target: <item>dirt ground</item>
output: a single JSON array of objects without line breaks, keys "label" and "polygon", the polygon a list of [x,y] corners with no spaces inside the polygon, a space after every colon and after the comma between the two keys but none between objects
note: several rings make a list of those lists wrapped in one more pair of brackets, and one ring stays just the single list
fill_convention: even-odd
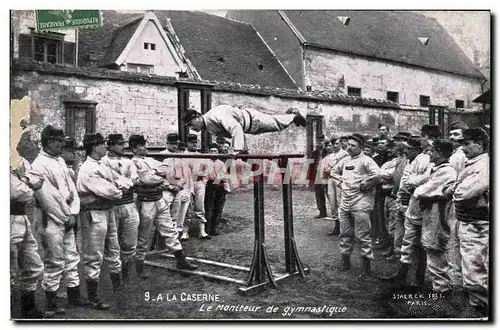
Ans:
[{"label": "dirt ground", "polygon": [[[65,319],[204,319],[208,320],[223,319],[375,319],[402,318],[464,318],[476,316],[467,307],[466,298],[460,293],[447,298],[430,296],[429,282],[424,289],[396,289],[374,277],[362,277],[359,253],[357,246],[351,258],[352,268],[347,272],[340,272],[337,267],[340,261],[339,238],[325,235],[334,227],[332,220],[314,219],[318,212],[315,206],[314,191],[293,191],[295,237],[301,260],[311,271],[303,280],[298,277],[290,278],[279,284],[277,289],[270,288],[256,295],[242,296],[238,291],[239,285],[210,281],[198,276],[186,276],[157,267],[148,267],[151,277],[146,280],[140,280],[132,272],[130,284],[121,292],[113,294],[105,264],[101,279],[101,298],[112,306],[108,311],[100,311],[84,308],[67,308]],[[186,255],[250,267],[254,240],[253,213],[253,191],[234,193],[228,196],[223,216],[225,221],[221,226],[222,235],[203,241],[193,237],[184,244]],[[265,188],[265,204],[266,242],[269,259],[274,272],[284,272],[284,251],[282,198],[280,190]],[[375,274],[388,274],[396,270],[397,264],[384,261],[379,250],[375,250],[375,259],[371,267]],[[224,274],[246,280],[246,272],[229,272],[225,269],[201,264],[199,270]],[[219,301],[183,301],[187,294],[206,294],[219,297]],[[19,317],[18,290],[12,289],[12,318]],[[37,303],[44,304],[44,295],[40,288],[37,294]],[[155,261],[174,264],[174,259],[156,257]],[[86,296],[86,289],[83,283],[82,291]]]}]

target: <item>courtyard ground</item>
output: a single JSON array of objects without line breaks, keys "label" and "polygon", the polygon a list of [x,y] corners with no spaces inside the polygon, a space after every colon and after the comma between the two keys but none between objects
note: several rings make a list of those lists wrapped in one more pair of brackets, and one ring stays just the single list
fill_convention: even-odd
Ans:
[{"label": "courtyard ground", "polygon": [[[474,316],[467,307],[466,299],[461,293],[447,298],[431,297],[428,282],[425,288],[416,290],[410,288],[396,289],[374,277],[362,277],[359,250],[355,248],[351,259],[352,267],[347,273],[337,270],[340,259],[338,237],[326,236],[333,226],[332,220],[314,219],[318,212],[315,206],[314,192],[299,190],[293,192],[295,237],[301,261],[311,270],[304,280],[297,277],[291,278],[279,284],[277,289],[269,289],[257,295],[243,296],[238,293],[238,285],[209,281],[199,276],[186,276],[157,267],[148,267],[151,277],[146,280],[140,280],[132,272],[131,283],[122,291],[114,295],[105,264],[101,276],[101,298],[112,306],[108,311],[100,311],[84,308],[67,308],[65,318],[74,320],[81,319],[203,319],[207,320],[238,319],[319,319],[327,320],[350,319],[427,318],[461,318]],[[183,244],[187,255],[250,267],[254,240],[253,213],[253,191],[241,191],[228,196],[223,216],[222,235],[203,241],[193,237]],[[265,188],[265,238],[270,262],[274,271],[284,271],[284,250],[282,200],[281,191],[271,188]],[[372,269],[373,273],[387,275],[396,270],[397,264],[385,261],[376,249]],[[180,301],[187,294],[219,295],[219,302]],[[12,292],[12,318],[19,317],[18,292],[15,287]],[[220,269],[200,264],[199,270],[215,271],[223,274]],[[43,292],[39,288],[36,301],[41,305],[45,302]],[[235,311],[230,306],[248,306],[246,311]],[[245,273],[231,273],[225,273],[246,280]],[[174,259],[163,259],[162,263],[169,262],[174,266]],[[85,283],[81,291],[86,295]]]}]

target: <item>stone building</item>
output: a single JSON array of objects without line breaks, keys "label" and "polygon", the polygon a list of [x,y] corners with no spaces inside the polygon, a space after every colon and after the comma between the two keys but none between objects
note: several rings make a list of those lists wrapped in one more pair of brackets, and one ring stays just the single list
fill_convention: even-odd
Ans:
[{"label": "stone building", "polygon": [[472,101],[482,93],[481,87],[486,78],[442,26],[434,19],[415,12],[403,11],[352,11],[312,10],[308,11],[290,10],[231,10],[225,16],[252,24],[276,55],[300,87],[307,90],[338,90],[350,95],[386,99],[402,104],[417,106],[435,105],[450,108],[472,108],[477,106]]},{"label": "stone building", "polygon": [[[103,10],[103,26],[94,29],[62,30],[42,32],[36,31],[33,11],[11,11],[11,99],[29,98],[33,140],[38,140],[42,128],[49,123],[64,128],[66,133],[81,142],[84,132],[136,134],[144,134],[152,146],[164,146],[167,133],[178,131],[183,139],[189,133],[179,119],[189,106],[204,112],[219,104],[229,104],[241,107],[254,107],[266,113],[282,114],[291,106],[301,109],[310,116],[308,129],[292,127],[278,134],[265,134],[248,138],[251,152],[305,152],[311,149],[316,134],[336,135],[358,132],[374,135],[379,121],[387,122],[393,131],[418,131],[422,125],[429,122],[429,111],[427,107],[405,105],[380,97],[348,95],[340,90],[332,89],[308,91],[301,87],[301,81],[265,39],[265,35],[249,24],[204,13],[180,11],[149,11],[141,14]],[[469,110],[446,112],[446,116],[452,118],[467,116],[470,123],[478,120]],[[205,146],[212,137],[202,136],[202,141]]]}]

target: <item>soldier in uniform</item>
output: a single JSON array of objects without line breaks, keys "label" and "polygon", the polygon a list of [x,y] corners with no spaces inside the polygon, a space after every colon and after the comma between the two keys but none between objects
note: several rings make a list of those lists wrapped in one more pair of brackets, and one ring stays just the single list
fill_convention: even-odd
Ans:
[{"label": "soldier in uniform", "polygon": [[449,160],[453,150],[452,144],[450,141],[442,139],[433,140],[430,157],[430,161],[434,165],[431,170],[429,179],[423,184],[417,187],[413,194],[415,199],[419,201],[422,209],[422,245],[425,249],[427,254],[427,269],[431,278],[433,291],[443,293],[447,293],[451,291],[451,287],[448,272],[448,264],[446,256],[446,252],[450,233],[448,222],[448,215],[451,203],[451,192],[457,176],[455,169],[450,165]]},{"label": "soldier in uniform", "polygon": [[107,141],[108,151],[107,155],[102,158],[102,164],[113,171],[113,179],[120,182],[123,187],[121,199],[117,201],[113,207],[114,216],[116,223],[122,268],[122,278],[125,283],[128,283],[130,265],[136,254],[139,220],[139,216],[133,194],[133,185],[139,180],[135,166],[129,158],[124,157],[124,151],[127,143],[122,134],[109,134]]},{"label": "soldier in uniform", "polygon": [[[455,214],[455,206],[452,202],[449,214],[450,236],[448,251],[448,258],[451,268],[450,276],[452,285],[455,289],[460,290],[462,287],[462,275],[460,251],[460,245],[458,236],[459,228],[459,224]],[[463,151],[463,148],[460,143],[463,137],[463,131],[469,128],[467,124],[459,121],[456,121],[449,124],[449,138],[453,144],[454,150],[449,160],[451,165],[454,167],[457,173],[461,172],[465,166],[467,159]]]},{"label": "soldier in uniform", "polygon": [[42,275],[44,269],[42,261],[38,253],[38,246],[31,230],[30,222],[26,214],[26,205],[33,197],[33,190],[39,190],[43,184],[43,178],[39,176],[20,176],[14,172],[11,167],[10,172],[10,233],[11,263],[18,266],[19,279],[21,290],[21,318],[33,318],[52,317],[56,313],[52,310],[45,314],[37,308],[35,300],[35,295],[39,279]]},{"label": "soldier in uniform", "polygon": [[489,225],[490,218],[489,203],[489,185],[490,173],[489,166],[490,160],[487,152],[489,141],[487,133],[481,128],[464,129],[461,141],[464,154],[468,159],[463,170],[459,173],[453,195],[453,201],[455,205],[456,216],[459,223],[459,236],[462,268],[463,285],[469,296],[469,304],[483,314],[488,310],[488,281]]},{"label": "soldier in uniform", "polygon": [[100,133],[84,135],[83,144],[87,157],[79,171],[77,181],[77,188],[82,202],[81,213],[83,256],[84,268],[83,272],[86,280],[89,301],[94,308],[103,310],[108,309],[109,305],[101,302],[99,295],[99,282],[102,263],[105,258],[107,262],[114,292],[121,290],[121,280],[120,276],[121,270],[120,249],[114,211],[115,203],[121,200],[124,192],[130,188],[130,182],[121,182],[115,179],[115,175],[111,169],[102,163],[102,158],[107,155],[106,141]]},{"label": "soldier in uniform", "polygon": [[348,142],[348,137],[346,136],[341,136],[340,139],[340,144],[342,149],[347,150]]},{"label": "soldier in uniform", "polygon": [[415,280],[417,288],[423,284],[427,264],[425,251],[421,245],[422,223],[423,214],[420,204],[413,195],[415,188],[425,183],[429,178],[433,165],[430,161],[430,147],[432,142],[441,136],[441,132],[439,126],[435,125],[424,125],[422,128],[422,137],[420,141],[423,151],[413,160],[405,171],[400,184],[400,192],[398,197],[403,205],[408,204],[405,213],[405,230],[401,252],[400,264],[397,272],[389,277],[383,279],[400,284],[405,284],[410,266],[413,260],[415,253],[418,263]]},{"label": "soldier in uniform", "polygon": [[44,252],[44,261],[45,271],[43,276],[42,287],[45,291],[47,302],[47,309],[50,313],[54,312],[61,314],[65,313],[65,309],[59,306],[57,300],[57,291],[62,281],[66,285],[69,304],[78,306],[83,304],[80,298],[80,282],[77,265],[81,261],[76,245],[75,233],[74,228],[76,217],[80,211],[80,201],[77,190],[64,161],[60,156],[65,145],[65,137],[63,131],[48,125],[43,130],[41,134],[42,150],[32,164],[33,169],[42,175],[45,183],[35,196],[38,202],[38,206],[35,211],[40,223],[42,224],[41,235]]},{"label": "soldier in uniform", "polygon": [[313,185],[315,191],[315,195],[316,203],[319,214],[314,218],[323,218],[327,217],[326,202],[326,188],[328,187],[320,182],[316,182],[316,179],[322,178],[317,173],[322,171],[320,164],[326,155],[325,145],[325,136],[320,134],[317,138],[317,144],[315,149],[312,153],[313,162],[311,166],[310,180]]},{"label": "soldier in uniform", "polygon": [[354,134],[348,138],[348,150],[349,156],[341,160],[331,172],[332,176],[337,175],[336,179],[341,182],[341,200],[339,216],[340,220],[340,250],[342,258],[341,270],[346,270],[350,269],[350,256],[353,250],[355,236],[361,243],[361,250],[363,271],[365,275],[370,275],[371,271],[371,261],[373,257],[372,243],[370,225],[370,213],[372,212],[374,204],[374,194],[373,189],[378,181],[380,169],[372,159],[361,152],[364,142],[363,136],[359,134]]},{"label": "soldier in uniform", "polygon": [[306,127],[306,120],[297,109],[289,108],[286,115],[273,115],[265,114],[254,109],[242,109],[228,105],[220,105],[213,108],[203,115],[195,110],[187,110],[183,119],[186,124],[196,131],[206,130],[211,134],[218,136],[232,139],[232,146],[235,151],[239,152],[248,150],[246,142],[245,134],[250,134],[254,135],[264,133],[277,132],[285,129],[293,123],[298,126]]},{"label": "soldier in uniform", "polygon": [[196,152],[198,149],[198,136],[195,134],[189,134],[187,140],[187,150],[190,152]]},{"label": "soldier in uniform", "polygon": [[174,252],[174,255],[177,261],[177,268],[192,270],[197,269],[197,266],[191,264],[187,261],[179,239],[176,227],[176,222],[172,221],[171,211],[171,207],[175,194],[182,190],[182,186],[179,181],[173,178],[174,169],[150,157],[147,157],[146,140],[143,135],[132,135],[129,139],[129,148],[134,154],[132,160],[137,170],[139,181],[136,186],[139,213],[140,217],[136,264],[136,271],[139,277],[144,278],[150,277],[144,270],[144,262],[146,254],[150,245],[151,233],[151,227],[155,224],[158,229],[161,238],[165,246]]}]

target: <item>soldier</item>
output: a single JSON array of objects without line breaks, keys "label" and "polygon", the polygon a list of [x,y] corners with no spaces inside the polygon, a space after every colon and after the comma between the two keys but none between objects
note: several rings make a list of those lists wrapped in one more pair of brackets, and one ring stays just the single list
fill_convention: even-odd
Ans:
[{"label": "soldier", "polygon": [[81,215],[83,255],[84,268],[83,270],[86,281],[88,293],[88,298],[93,308],[104,310],[109,309],[109,305],[101,302],[99,295],[99,280],[103,258],[107,261],[114,292],[121,290],[121,280],[120,276],[121,270],[120,250],[114,211],[114,204],[122,199],[124,191],[128,191],[131,185],[127,182],[121,182],[115,179],[115,175],[111,169],[103,164],[102,159],[107,154],[106,141],[100,133],[84,135],[83,144],[87,157],[79,171],[77,181],[77,187],[82,203],[82,210]]},{"label": "soldier", "polygon": [[385,140],[389,139],[389,127],[387,124],[383,123],[379,123],[378,125],[379,135],[380,140]]},{"label": "soldier", "polygon": [[198,136],[195,134],[189,134],[187,140],[187,150],[190,152],[196,152],[198,148]]},{"label": "soldier", "polygon": [[44,179],[44,185],[36,195],[38,206],[35,211],[42,226],[41,231],[41,237],[44,250],[44,263],[45,269],[43,277],[42,286],[45,292],[47,301],[47,309],[50,313],[54,312],[60,314],[65,313],[65,309],[58,306],[57,297],[57,291],[62,281],[67,287],[68,304],[79,306],[83,304],[80,298],[80,282],[77,265],[81,261],[76,245],[75,233],[73,228],[76,217],[80,211],[80,201],[77,190],[64,161],[60,156],[65,145],[65,137],[63,131],[48,125],[43,129],[41,136],[42,150],[32,165],[33,169],[42,175]]},{"label": "soldier", "polygon": [[361,250],[363,271],[365,275],[370,275],[371,271],[370,263],[373,258],[372,241],[370,234],[370,214],[373,210],[374,200],[373,188],[378,181],[380,169],[372,159],[361,152],[364,142],[364,138],[359,134],[354,134],[348,138],[348,150],[349,156],[340,161],[331,172],[331,176],[341,181],[341,202],[339,215],[340,221],[340,248],[342,259],[341,270],[346,270],[350,269],[350,258],[353,248],[355,235],[361,243]]},{"label": "soldier", "polygon": [[77,147],[75,139],[74,139],[67,137],[65,139],[65,143],[61,157],[67,165],[70,176],[74,183],[76,184],[77,175],[76,170],[76,155],[75,150],[76,152]]},{"label": "soldier", "polygon": [[341,136],[340,139],[340,143],[341,147],[343,150],[347,150],[348,142],[348,137],[346,136]]},{"label": "soldier", "polygon": [[488,275],[489,267],[488,263],[489,243],[489,222],[490,218],[489,207],[489,180],[490,176],[489,165],[490,160],[487,152],[489,141],[487,133],[481,128],[464,129],[461,141],[464,153],[468,159],[464,169],[459,173],[453,195],[457,219],[459,223],[459,235],[462,269],[463,285],[469,295],[469,304],[484,314],[488,308]]},{"label": "soldier", "polygon": [[111,170],[113,174],[113,180],[120,181],[122,188],[122,197],[117,201],[113,207],[113,211],[116,224],[120,251],[122,274],[122,280],[128,284],[130,264],[135,257],[136,253],[137,242],[139,222],[139,216],[136,205],[134,200],[133,189],[134,184],[139,180],[135,166],[129,158],[124,157],[124,153],[127,143],[122,134],[109,134],[107,140],[108,154],[102,158],[102,164]]},{"label": "soldier", "polygon": [[369,157],[372,158],[374,154],[374,148],[373,144],[369,141],[366,141],[364,146],[363,151],[364,154]]},{"label": "soldier", "polygon": [[[450,236],[448,251],[448,258],[451,268],[450,277],[452,285],[455,289],[460,290],[462,287],[462,275],[460,249],[460,245],[458,237],[459,227],[459,223],[456,218],[455,211],[455,206],[452,202],[449,214]],[[467,159],[463,151],[463,148],[460,143],[463,137],[463,130],[468,129],[468,125],[459,121],[455,121],[450,124],[449,129],[449,138],[453,144],[454,150],[449,160],[451,165],[454,167],[457,173],[461,172],[465,166]]]},{"label": "soldier", "polygon": [[38,246],[36,241],[32,234],[30,222],[26,214],[26,205],[33,197],[33,191],[40,189],[43,184],[43,178],[40,176],[19,176],[10,168],[10,237],[11,255],[16,258],[11,260],[11,264],[17,264],[20,276],[19,279],[21,290],[21,318],[34,318],[51,317],[55,315],[55,311],[49,311],[44,313],[37,308],[35,300],[35,296],[39,278],[42,276],[44,268],[42,261],[38,253]]},{"label": "soldier", "polygon": [[144,278],[150,277],[144,270],[144,262],[146,254],[150,245],[151,232],[151,228],[154,223],[158,229],[161,239],[167,248],[174,251],[174,255],[177,261],[177,268],[192,270],[197,269],[197,266],[190,264],[186,259],[178,235],[176,228],[176,223],[172,221],[171,212],[171,205],[174,199],[175,194],[182,189],[178,181],[174,179],[172,175],[174,169],[150,157],[147,157],[146,140],[143,135],[132,135],[129,139],[129,149],[133,152],[133,156],[132,160],[137,170],[139,178],[139,182],[136,187],[138,206],[140,217],[136,264],[136,271],[139,277]]},{"label": "soldier", "polygon": [[405,230],[401,252],[400,264],[397,273],[385,279],[400,284],[406,283],[409,267],[413,260],[413,255],[416,254],[418,263],[415,280],[416,287],[423,285],[426,268],[426,254],[421,245],[422,221],[422,210],[420,204],[413,195],[415,188],[425,183],[429,178],[433,165],[430,161],[429,150],[430,152],[430,143],[441,136],[441,132],[439,126],[435,125],[424,125],[422,128],[422,137],[420,141],[423,151],[412,161],[402,177],[400,185],[400,192],[398,197],[403,205],[408,204],[405,213]]},{"label": "soldier", "polygon": [[195,110],[188,110],[182,120],[196,131],[206,130],[211,134],[227,138],[232,138],[232,145],[235,151],[239,152],[248,150],[244,133],[253,135],[272,132],[277,132],[285,129],[293,123],[298,126],[306,127],[306,120],[297,109],[289,108],[286,115],[273,115],[265,114],[254,109],[242,109],[228,105],[220,105],[213,108],[203,115]]},{"label": "soldier", "polygon": [[429,179],[423,184],[416,188],[413,195],[420,203],[422,210],[422,245],[425,249],[427,254],[427,269],[431,278],[433,291],[443,293],[447,293],[451,291],[450,280],[448,274],[448,264],[446,256],[446,251],[450,232],[448,224],[448,215],[451,203],[451,191],[457,176],[456,172],[449,162],[453,149],[451,141],[441,139],[433,140],[430,159],[433,165]]},{"label": "soldier", "polygon": [[326,189],[325,185],[320,182],[316,182],[316,179],[321,177],[318,177],[318,171],[322,171],[320,164],[322,160],[326,155],[325,145],[325,136],[320,134],[317,138],[317,144],[315,149],[312,153],[312,158],[314,162],[312,163],[311,168],[310,179],[314,187],[316,203],[319,214],[314,218],[318,219],[327,217],[326,202]]},{"label": "soldier", "polygon": [[338,211],[340,204],[341,198],[340,188],[337,186],[341,183],[335,180],[330,174],[331,170],[344,158],[349,156],[348,152],[341,148],[339,139],[335,137],[332,137],[329,143],[331,146],[333,152],[325,157],[323,161],[324,165],[324,171],[328,178],[328,198],[334,223],[334,228],[332,232],[328,233],[329,236],[338,236],[340,233],[340,227]]}]

